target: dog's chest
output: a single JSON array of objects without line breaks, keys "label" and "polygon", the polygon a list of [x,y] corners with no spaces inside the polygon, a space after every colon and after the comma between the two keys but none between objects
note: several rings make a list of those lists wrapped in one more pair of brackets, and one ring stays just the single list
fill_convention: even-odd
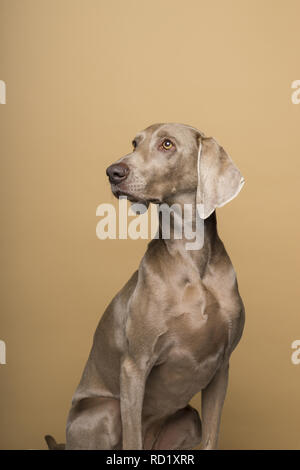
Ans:
[{"label": "dog's chest", "polygon": [[226,325],[215,327],[211,325],[203,325],[191,331],[192,324],[187,329],[187,320],[182,317],[175,320],[176,325],[170,325],[170,329],[165,334],[160,336],[157,341],[155,351],[158,355],[157,361],[151,371],[146,385],[145,406],[149,413],[157,414],[167,411],[171,413],[173,409],[179,409],[185,406],[197,392],[205,388],[212,379],[223,360],[228,343],[228,330]]},{"label": "dog's chest", "polygon": [[158,355],[158,363],[171,362],[174,369],[188,369],[194,374],[200,372],[203,364],[213,363],[219,356],[224,355],[228,346],[230,326],[220,310],[217,304],[211,304],[205,307],[198,304],[191,304],[189,309],[184,309],[179,304],[174,315],[170,316],[166,323],[166,329],[157,339],[154,350]]},{"label": "dog's chest", "polygon": [[227,345],[229,333],[232,326],[232,319],[235,315],[235,310],[240,308],[235,301],[236,295],[234,291],[235,277],[233,268],[223,269],[223,276],[220,275],[220,269],[215,269],[213,264],[206,267],[204,274],[198,267],[196,263],[189,257],[179,255],[172,257],[167,257],[167,261],[161,254],[162,263],[149,266],[149,258],[140,268],[136,287],[128,304],[128,310],[126,334],[129,345],[138,342],[137,350],[146,349],[151,356],[154,352],[161,356],[161,347],[169,343],[182,345],[191,352],[195,360],[201,361],[210,352],[214,354],[216,348]]},{"label": "dog's chest", "polygon": [[186,405],[192,396],[208,385],[224,358],[229,345],[230,329],[230,323],[220,303],[209,290],[199,282],[185,284],[183,289],[171,292],[170,289],[160,289],[160,298],[153,296],[151,301],[144,302],[140,296],[129,316],[126,329],[127,343],[132,355],[147,357],[153,364],[147,381],[145,399],[145,405],[150,413],[158,413],[157,406],[163,410],[171,406],[177,409]]},{"label": "dog's chest", "polygon": [[156,363],[172,362],[172,368],[176,365],[181,369],[181,361],[184,368],[189,367],[194,374],[201,363],[209,357],[213,358],[223,353],[228,345],[229,330],[230,326],[218,302],[206,288],[199,283],[189,283],[181,290],[170,296],[163,292],[159,302],[155,301],[145,303],[141,300],[130,313],[126,327],[126,334],[129,347],[133,350],[142,351],[152,357],[157,358]]}]

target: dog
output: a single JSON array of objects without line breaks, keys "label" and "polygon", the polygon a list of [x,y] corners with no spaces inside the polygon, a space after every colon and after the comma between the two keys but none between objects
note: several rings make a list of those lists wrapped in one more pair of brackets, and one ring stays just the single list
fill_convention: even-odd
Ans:
[{"label": "dog", "polygon": [[46,442],[49,450],[65,450],[65,444],[61,444],[57,443],[54,437],[50,435],[45,435],[47,436],[44,436]]},{"label": "dog", "polygon": [[[79,385],[73,397],[66,428],[66,449],[100,449],[104,450],[131,449],[176,450],[193,449],[201,443],[203,450],[217,449],[221,414],[227,387],[230,355],[240,340],[244,326],[244,307],[239,293],[235,272],[217,231],[215,210],[233,199],[239,192],[245,181],[240,172],[222,147],[212,138],[190,126],[174,123],[152,125],[137,135],[132,142],[133,151],[106,169],[112,192],[118,198],[125,195],[132,203],[176,205],[182,207],[189,203],[192,209],[188,223],[194,224],[198,216],[204,224],[204,245],[198,250],[186,250],[186,237],[175,238],[172,229],[169,240],[158,236],[150,242],[138,269],[111,302],[104,313],[96,330],[92,348]],[[201,415],[189,403],[192,397],[202,391]]]}]

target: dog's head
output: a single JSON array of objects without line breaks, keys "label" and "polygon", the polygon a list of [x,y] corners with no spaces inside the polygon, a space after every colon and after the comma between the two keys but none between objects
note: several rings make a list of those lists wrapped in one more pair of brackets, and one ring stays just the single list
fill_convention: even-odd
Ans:
[{"label": "dog's head", "polygon": [[221,207],[232,199],[239,193],[244,181],[239,171],[222,147],[212,138],[205,137],[203,133],[192,127],[183,124],[171,123],[169,124],[155,124],[138,133],[132,142],[133,151],[108,167],[106,171],[110,181],[113,194],[117,197],[126,196],[131,202],[141,202],[147,205],[149,202],[160,203],[172,201],[176,202],[176,194],[194,193],[200,217],[206,219],[217,207]]}]

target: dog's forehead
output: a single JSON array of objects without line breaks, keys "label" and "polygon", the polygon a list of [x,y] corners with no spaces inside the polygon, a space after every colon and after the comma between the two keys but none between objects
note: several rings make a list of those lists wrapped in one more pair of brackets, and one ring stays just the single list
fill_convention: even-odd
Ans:
[{"label": "dog's forehead", "polygon": [[138,143],[141,141],[145,140],[147,138],[151,138],[155,131],[159,129],[163,124],[154,124],[137,133],[134,140],[138,141],[136,142]]},{"label": "dog's forehead", "polygon": [[154,124],[148,127],[136,135],[135,140],[140,141],[147,139],[152,140],[152,138],[162,137],[166,136],[173,137],[177,138],[180,142],[182,140],[186,142],[186,140],[192,138],[197,135],[202,135],[202,133],[195,128],[184,124],[176,123],[161,123],[159,124]]}]

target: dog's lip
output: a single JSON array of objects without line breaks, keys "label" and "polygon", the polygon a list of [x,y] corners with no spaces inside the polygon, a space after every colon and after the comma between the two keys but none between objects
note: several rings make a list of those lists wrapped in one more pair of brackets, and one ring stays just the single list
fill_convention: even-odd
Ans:
[{"label": "dog's lip", "polygon": [[126,196],[129,201],[135,203],[139,203],[144,204],[148,206],[150,202],[151,203],[156,204],[161,204],[161,202],[159,199],[155,198],[144,199],[140,198],[129,192],[119,187],[119,185],[113,184],[111,184],[111,189],[114,196],[119,199],[120,197],[125,196]]},{"label": "dog's lip", "polygon": [[118,197],[118,199],[123,196],[126,196],[129,201],[132,202],[136,203],[139,202],[145,202],[147,201],[142,201],[136,197],[131,193],[121,188],[117,185],[116,184],[112,184],[111,187],[112,192],[117,199]]}]

